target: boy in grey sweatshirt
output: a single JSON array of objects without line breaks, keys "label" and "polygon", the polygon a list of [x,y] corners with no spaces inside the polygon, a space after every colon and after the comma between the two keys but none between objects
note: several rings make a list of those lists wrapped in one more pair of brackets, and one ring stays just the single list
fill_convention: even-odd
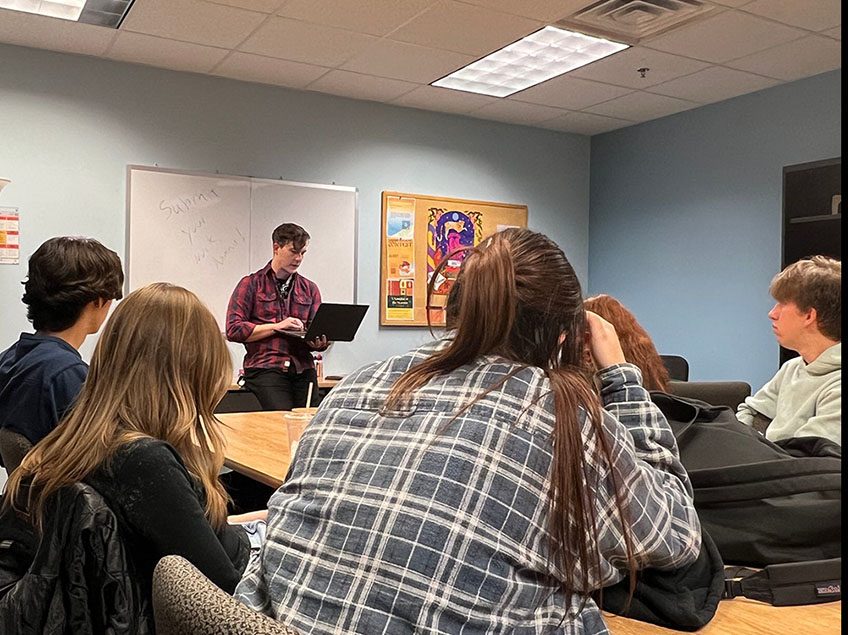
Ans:
[{"label": "boy in grey sweatshirt", "polygon": [[791,437],[816,436],[828,438],[841,445],[841,262],[824,256],[813,256],[788,266],[773,279],[769,291],[777,302],[769,315],[776,338],[783,347],[797,352],[800,356],[786,362],[765,386],[738,406],[737,419],[751,426],[757,413],[771,420],[765,436],[773,441]]}]

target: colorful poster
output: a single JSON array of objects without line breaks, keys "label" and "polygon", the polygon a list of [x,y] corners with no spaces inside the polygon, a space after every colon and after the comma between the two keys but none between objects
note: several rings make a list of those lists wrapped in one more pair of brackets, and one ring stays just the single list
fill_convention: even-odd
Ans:
[{"label": "colorful poster", "polygon": [[387,275],[391,278],[413,278],[415,274],[414,240],[414,231],[415,199],[406,197],[391,197],[387,200],[386,223],[386,241]]},{"label": "colorful poster", "polygon": [[434,282],[430,303],[432,312],[431,319],[436,322],[443,322],[442,310],[446,303],[449,292],[457,276],[466,254],[462,249],[476,246],[482,239],[482,213],[478,211],[438,208],[432,207],[428,209],[427,247],[427,282],[429,286],[437,267],[447,258],[449,259]]},{"label": "colorful poster", "polygon": [[414,279],[388,279],[386,282],[386,315],[389,319],[398,320],[412,320],[414,317]]},{"label": "colorful poster", "polygon": [[19,264],[20,260],[20,244],[19,221],[19,213],[18,208],[10,207],[0,207],[0,264]]}]

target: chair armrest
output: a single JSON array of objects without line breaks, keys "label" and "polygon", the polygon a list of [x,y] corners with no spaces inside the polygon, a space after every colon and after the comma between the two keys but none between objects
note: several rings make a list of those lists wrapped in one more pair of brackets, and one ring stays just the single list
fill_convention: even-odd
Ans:
[{"label": "chair armrest", "polygon": [[153,576],[153,605],[156,630],[159,635],[179,635],[191,633],[197,635],[211,635],[225,632],[264,635],[298,635],[297,632],[274,620],[249,608],[219,588],[202,574],[195,566],[181,556],[172,555],[162,558],[156,565]]}]

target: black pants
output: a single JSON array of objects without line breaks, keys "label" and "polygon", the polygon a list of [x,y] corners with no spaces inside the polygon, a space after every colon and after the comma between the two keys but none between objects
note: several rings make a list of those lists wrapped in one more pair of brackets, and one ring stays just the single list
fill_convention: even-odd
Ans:
[{"label": "black pants", "polygon": [[285,370],[271,369],[246,369],[244,375],[244,387],[254,393],[264,410],[290,410],[295,407],[302,407],[307,406],[306,401],[310,383],[312,386],[311,405],[317,405],[319,401],[317,377],[315,369],[308,369],[299,374],[294,372],[293,366]]},{"label": "black pants", "polygon": [[227,514],[239,514],[263,509],[267,509],[270,496],[275,492],[274,488],[234,471],[220,475],[220,479],[231,499],[227,510]]}]

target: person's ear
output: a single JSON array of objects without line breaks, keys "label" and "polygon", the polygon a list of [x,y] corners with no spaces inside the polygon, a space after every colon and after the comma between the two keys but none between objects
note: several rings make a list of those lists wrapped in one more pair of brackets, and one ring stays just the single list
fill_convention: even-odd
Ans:
[{"label": "person's ear", "polygon": [[817,325],[817,310],[814,308],[810,308],[805,312],[804,316],[804,320],[805,326]]}]

